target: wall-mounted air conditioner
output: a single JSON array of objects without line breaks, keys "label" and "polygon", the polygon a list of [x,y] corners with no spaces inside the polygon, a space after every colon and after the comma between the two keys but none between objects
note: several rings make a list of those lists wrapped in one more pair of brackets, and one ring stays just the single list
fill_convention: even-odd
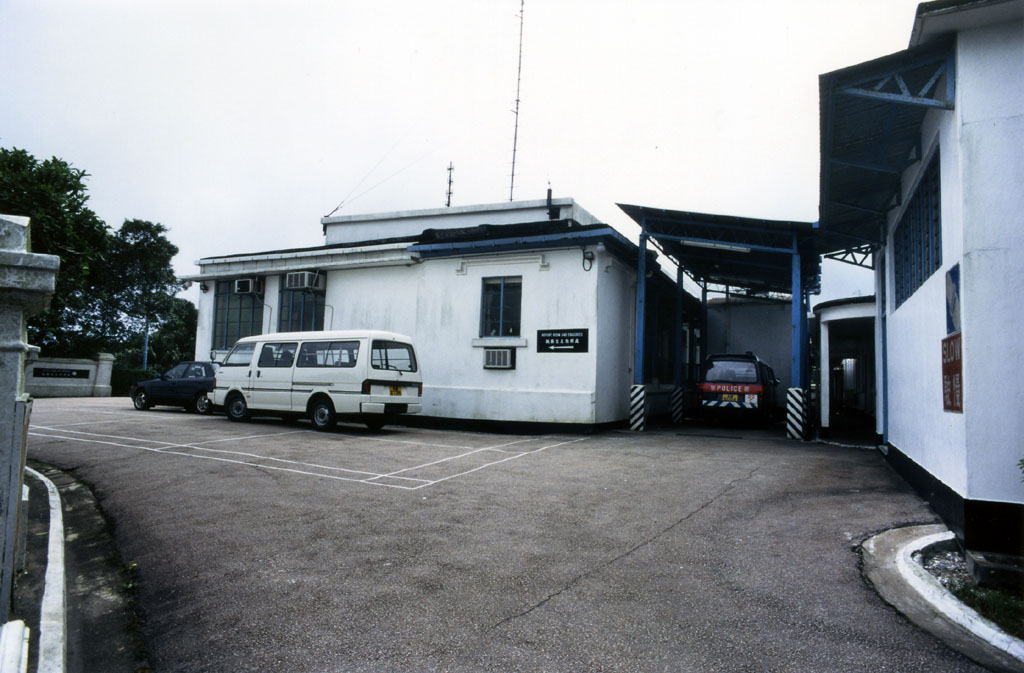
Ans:
[{"label": "wall-mounted air conditioner", "polygon": [[301,271],[303,272],[291,272],[286,274],[285,281],[285,290],[322,290],[324,287],[325,276],[317,272]]},{"label": "wall-mounted air conditioner", "polygon": [[237,294],[259,294],[262,290],[260,279],[256,278],[239,278],[234,280],[234,292]]},{"label": "wall-mounted air conditioner", "polygon": [[515,369],[515,348],[484,348],[484,369]]}]

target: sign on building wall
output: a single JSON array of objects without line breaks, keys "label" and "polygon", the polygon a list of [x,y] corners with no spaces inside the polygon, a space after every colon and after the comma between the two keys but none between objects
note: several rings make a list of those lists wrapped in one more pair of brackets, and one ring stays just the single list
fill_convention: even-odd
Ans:
[{"label": "sign on building wall", "polygon": [[959,332],[942,339],[942,365],[943,399],[944,411],[963,412],[962,356],[962,347],[961,334]]},{"label": "sign on building wall", "polygon": [[537,353],[588,353],[589,341],[589,329],[537,330]]}]

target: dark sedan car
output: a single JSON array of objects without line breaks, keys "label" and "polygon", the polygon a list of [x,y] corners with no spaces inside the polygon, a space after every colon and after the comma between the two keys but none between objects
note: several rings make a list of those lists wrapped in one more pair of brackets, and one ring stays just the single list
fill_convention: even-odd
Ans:
[{"label": "dark sedan car", "polygon": [[132,387],[130,394],[136,409],[146,410],[156,405],[181,406],[188,410],[203,414],[211,413],[212,407],[211,397],[217,365],[209,362],[182,362],[158,378],[139,382]]}]

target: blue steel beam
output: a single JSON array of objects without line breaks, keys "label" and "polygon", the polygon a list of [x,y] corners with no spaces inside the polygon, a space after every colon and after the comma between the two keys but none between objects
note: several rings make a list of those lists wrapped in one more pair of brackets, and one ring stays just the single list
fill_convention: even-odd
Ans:
[{"label": "blue steel beam", "polygon": [[644,353],[645,331],[646,262],[647,242],[648,237],[644,224],[641,223],[642,231],[639,240],[637,278],[635,326],[634,380],[634,384],[640,385],[644,384]]},{"label": "blue steel beam", "polygon": [[683,378],[683,336],[682,332],[683,324],[684,296],[683,269],[679,266],[676,273],[675,317],[673,324],[674,348],[674,385],[678,388],[682,386]]},{"label": "blue steel beam", "polygon": [[581,231],[539,235],[440,243],[410,245],[407,251],[417,253],[424,257],[442,256],[467,252],[495,252],[525,247],[544,248],[572,247],[588,243],[596,243],[606,237],[612,237],[618,242],[629,245],[628,240],[611,227]]},{"label": "blue steel beam", "polygon": [[802,314],[803,304],[803,296],[800,257],[799,253],[794,253],[792,257],[792,290],[791,297],[792,319],[791,354],[791,378],[793,387],[800,387],[803,378],[801,353],[803,352],[803,344],[802,323],[804,318]]}]

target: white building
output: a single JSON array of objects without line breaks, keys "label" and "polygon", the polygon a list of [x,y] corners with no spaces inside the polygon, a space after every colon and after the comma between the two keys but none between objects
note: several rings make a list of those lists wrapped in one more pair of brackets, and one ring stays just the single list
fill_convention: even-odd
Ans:
[{"label": "white building", "polygon": [[[423,415],[454,419],[596,425],[619,423],[627,418],[633,363],[637,246],[566,198],[467,207],[323,218],[325,245],[306,249],[211,257],[199,260],[200,273],[189,279],[201,285],[196,358],[221,358],[238,338],[251,334],[314,329],[384,329],[410,335],[415,341],[424,377]],[[673,285],[665,278],[654,292],[670,293]]]},{"label": "white building", "polygon": [[1018,463],[1024,456],[1024,343],[1019,326],[1024,307],[1024,224],[1024,0],[945,0],[919,5],[909,50],[821,76],[822,142],[821,230],[849,252],[874,251],[876,294],[877,432],[885,438],[889,460],[932,504],[976,560],[998,554],[1024,556],[1024,485]]}]

